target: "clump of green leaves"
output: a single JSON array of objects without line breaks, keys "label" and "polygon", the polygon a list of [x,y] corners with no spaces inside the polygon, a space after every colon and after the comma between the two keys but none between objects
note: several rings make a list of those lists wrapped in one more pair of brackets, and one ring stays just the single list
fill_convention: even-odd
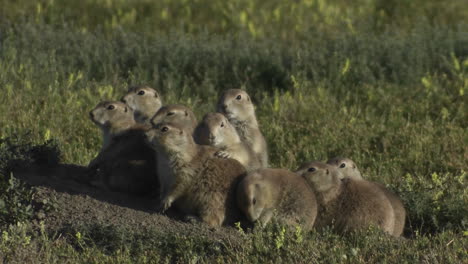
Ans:
[{"label": "clump of green leaves", "polygon": [[59,161],[59,151],[57,145],[53,141],[49,141],[43,144],[36,145],[29,143],[24,143],[24,138],[7,138],[0,140],[0,226],[5,226],[32,219],[38,213],[44,214],[44,210],[51,209],[48,199],[39,201],[35,198],[35,190],[18,179],[14,176],[13,171],[19,168],[26,168],[33,165],[42,166],[49,166],[55,164]]},{"label": "clump of green leaves", "polygon": [[24,168],[33,165],[56,165],[60,160],[60,152],[57,141],[49,140],[41,144],[36,144],[27,139],[30,135],[30,131],[21,136],[8,137],[0,139],[0,172],[4,176],[13,170],[20,167]]},{"label": "clump of green leaves", "polygon": [[6,225],[31,219],[34,213],[33,206],[33,200],[34,190],[28,187],[17,179],[12,176],[11,174],[7,181],[2,176],[0,186],[1,191],[0,198],[0,226],[6,226]]},{"label": "clump of green leaves", "polygon": [[404,184],[400,185],[399,194],[403,199],[407,207],[408,219],[406,229],[414,235],[416,233],[427,233],[440,232],[444,230],[452,230],[463,231],[468,229],[468,209],[466,205],[468,202],[468,194],[466,190],[466,172],[463,171],[458,174],[447,173],[443,174],[437,173],[432,173],[431,177],[429,178],[408,174],[404,176]]}]

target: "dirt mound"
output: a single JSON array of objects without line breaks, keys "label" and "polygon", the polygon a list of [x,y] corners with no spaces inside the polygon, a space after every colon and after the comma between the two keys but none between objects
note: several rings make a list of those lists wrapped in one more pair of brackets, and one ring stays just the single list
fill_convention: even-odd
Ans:
[{"label": "dirt mound", "polygon": [[14,176],[37,188],[37,199],[48,199],[54,202],[56,208],[40,218],[48,230],[58,232],[65,229],[76,227],[93,225],[114,226],[120,227],[139,233],[149,230],[156,231],[161,234],[168,233],[189,236],[200,236],[215,240],[228,241],[232,244],[241,243],[242,235],[233,227],[224,227],[214,230],[201,223],[189,223],[182,221],[182,217],[173,209],[164,215],[154,212],[155,204],[151,197],[141,197],[98,189],[81,181],[79,177],[85,177],[86,168],[78,166],[62,164],[51,168],[32,167],[14,170]]}]

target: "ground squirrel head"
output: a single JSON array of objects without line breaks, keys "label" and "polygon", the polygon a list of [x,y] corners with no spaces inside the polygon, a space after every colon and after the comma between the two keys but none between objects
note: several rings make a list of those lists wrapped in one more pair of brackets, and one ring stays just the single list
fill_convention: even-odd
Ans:
[{"label": "ground squirrel head", "polygon": [[336,158],[328,159],[327,164],[331,165],[338,169],[341,173],[340,176],[348,178],[357,179],[362,179],[362,176],[354,161],[348,158],[338,157],[334,157]]},{"label": "ground squirrel head", "polygon": [[177,124],[173,123],[166,122],[162,122],[157,124],[151,129],[146,132],[147,141],[151,146],[162,150],[169,154],[187,154],[194,149],[195,144],[191,134],[190,134],[181,126]]},{"label": "ground squirrel head", "polygon": [[263,210],[270,206],[266,203],[271,200],[271,195],[269,191],[270,189],[266,187],[261,174],[254,172],[240,182],[237,188],[237,203],[239,207],[245,214],[249,221],[254,222],[262,215]]},{"label": "ground squirrel head", "polygon": [[341,176],[339,171],[334,167],[330,165],[321,162],[315,161],[313,162],[305,163],[295,172],[305,179],[310,185],[314,189],[319,192],[326,192],[335,187],[339,185]]},{"label": "ground squirrel head", "polygon": [[226,147],[228,144],[239,143],[241,142],[240,138],[236,130],[225,116],[219,113],[207,113],[204,117],[199,127],[199,139],[202,145],[203,144],[209,145],[221,148]]},{"label": "ground squirrel head", "polygon": [[121,101],[125,103],[129,106],[134,110],[135,119],[140,122],[145,122],[152,118],[161,107],[162,105],[162,101],[159,93],[154,89],[147,86],[141,85],[139,86],[133,86],[129,88],[127,94],[122,97]]},{"label": "ground squirrel head", "polygon": [[154,127],[160,123],[170,123],[175,124],[181,127],[185,130],[192,134],[197,122],[194,114],[192,110],[183,105],[174,104],[168,105],[161,107],[151,120],[151,123]]},{"label": "ground squirrel head", "polygon": [[98,104],[94,109],[90,111],[90,119],[97,125],[102,129],[123,128],[127,128],[135,123],[132,109],[125,104],[121,102],[117,101],[103,101]]},{"label": "ground squirrel head", "polygon": [[255,116],[255,112],[253,104],[250,97],[245,90],[238,89],[229,89],[224,92],[220,98],[217,104],[217,111],[223,114],[232,122],[244,122],[249,121],[253,118],[256,122]]}]

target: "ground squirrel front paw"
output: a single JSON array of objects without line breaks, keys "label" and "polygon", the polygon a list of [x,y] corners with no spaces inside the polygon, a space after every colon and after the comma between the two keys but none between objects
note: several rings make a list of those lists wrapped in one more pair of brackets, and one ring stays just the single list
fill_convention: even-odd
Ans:
[{"label": "ground squirrel front paw", "polygon": [[223,151],[219,151],[215,153],[215,156],[219,158],[223,158],[225,159],[230,158],[230,154],[227,152]]}]

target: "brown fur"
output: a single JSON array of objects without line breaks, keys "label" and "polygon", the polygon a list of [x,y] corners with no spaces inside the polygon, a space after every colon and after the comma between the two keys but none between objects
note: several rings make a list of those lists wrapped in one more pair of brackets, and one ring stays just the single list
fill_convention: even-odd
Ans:
[{"label": "brown fur", "polygon": [[195,133],[195,140],[200,144],[213,146],[222,149],[218,152],[215,155],[222,158],[232,158],[237,160],[249,171],[257,169],[261,167],[260,161],[253,151],[243,142],[241,140],[236,130],[225,116],[219,113],[209,113],[204,116],[202,121],[198,126]]},{"label": "brown fur", "polygon": [[143,85],[136,86],[129,87],[127,94],[122,97],[121,101],[125,103],[132,108],[134,112],[134,116],[135,120],[139,123],[145,123],[149,124],[150,120],[162,106],[161,96],[156,90],[150,87]]},{"label": "brown fur", "polygon": [[[103,134],[108,137],[107,142],[102,148],[98,155],[88,166],[89,175],[93,178],[91,182],[96,185],[116,191],[145,195],[154,190],[154,185],[157,185],[155,175],[156,171],[155,158],[155,152],[145,143],[145,133],[149,126],[140,124],[136,124],[133,118],[133,114],[129,108],[125,111],[126,105],[120,102],[102,102],[92,111],[91,118],[103,130]],[[114,105],[114,109],[108,109],[109,105]],[[113,113],[101,113],[104,111],[108,111]]]},{"label": "brown fur", "polygon": [[[190,134],[193,134],[197,123],[196,117],[191,109],[183,105],[176,104],[172,104],[161,107],[151,120],[150,122],[153,127],[157,126],[160,123],[167,123],[165,122],[176,124],[180,126]],[[174,176],[172,174],[169,163],[165,155],[157,155],[157,159],[156,163],[158,164],[157,173],[158,175],[160,199],[162,199],[168,191],[168,189],[173,183]],[[157,147],[153,146],[155,145],[150,143],[153,147],[157,152]]]},{"label": "brown fur", "polygon": [[101,149],[104,150],[110,143],[113,138],[124,132],[136,124],[133,115],[133,111],[125,104],[121,102],[117,101],[103,101],[90,111],[90,118],[101,130],[103,138],[103,144]]},{"label": "brown fur", "polygon": [[242,180],[237,188],[237,204],[251,222],[260,221],[262,225],[266,225],[272,217],[285,224],[293,226],[301,225],[305,230],[309,230],[313,227],[317,213],[317,203],[315,195],[304,179],[287,170],[281,169],[272,169],[268,168],[258,170],[250,173]]},{"label": "brown fur", "polygon": [[183,127],[183,129],[187,131],[191,134],[193,134],[195,129],[197,125],[197,120],[192,110],[184,105],[172,104],[173,105],[168,105],[161,107],[151,120],[151,125],[155,126],[160,123],[165,122],[176,124]]},{"label": "brown fur", "polygon": [[[403,232],[405,224],[406,212],[403,203],[399,197],[395,194],[389,190],[383,185],[379,183],[373,183],[382,190],[387,197],[389,199],[394,210],[395,218],[395,224],[393,234],[395,236],[401,236]],[[337,157],[329,160],[327,163],[335,167],[340,171],[344,178],[362,179],[361,173],[352,159]]]},{"label": "brown fur", "polygon": [[261,162],[262,167],[268,167],[268,155],[267,144],[263,135],[261,132],[257,121],[253,104],[248,94],[244,91],[240,89],[230,89],[225,91],[218,101],[217,107],[217,111],[225,115],[231,123],[236,129],[242,141],[248,145],[256,155]]},{"label": "brown fur", "polygon": [[327,164],[331,165],[338,169],[341,173],[340,176],[348,178],[356,179],[360,180],[363,179],[361,174],[356,165],[351,159],[340,157],[337,157],[327,160]]},{"label": "brown fur", "polygon": [[315,191],[319,204],[319,210],[316,222],[316,226],[320,227],[332,225],[336,231],[341,232],[353,231],[366,228],[371,225],[379,227],[388,233],[393,234],[394,222],[394,212],[390,202],[383,192],[371,182],[363,180],[346,179],[340,180],[340,172],[334,167],[324,163],[318,162],[312,162],[302,166],[297,173],[303,177]]},{"label": "brown fur", "polygon": [[162,210],[166,210],[174,203],[177,208],[188,215],[196,215],[202,221],[213,227],[229,224],[239,220],[240,214],[235,203],[235,188],[239,180],[246,173],[245,169],[238,161],[231,159],[222,159],[214,157],[214,153],[219,150],[210,146],[203,146],[195,143],[191,134],[180,125],[169,123],[161,123],[147,133],[149,143],[161,150],[161,153],[165,158],[172,181],[163,195]]}]

